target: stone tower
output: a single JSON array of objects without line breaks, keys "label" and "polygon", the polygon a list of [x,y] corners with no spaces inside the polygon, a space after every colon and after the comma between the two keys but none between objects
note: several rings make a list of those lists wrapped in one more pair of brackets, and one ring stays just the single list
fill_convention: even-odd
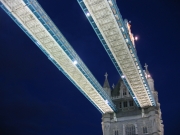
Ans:
[{"label": "stone tower", "polygon": [[111,91],[107,77],[107,72],[105,76],[106,76],[104,84],[104,89],[111,98],[118,110],[118,112],[114,113],[115,114],[109,113],[103,114],[102,119],[102,125],[103,135],[164,135],[164,127],[162,123],[160,104],[158,101],[158,93],[154,88],[154,81],[150,74],[148,70],[147,65],[145,65],[146,70],[145,71],[146,76],[148,83],[156,102],[156,107],[150,107],[142,109],[137,107],[136,105],[123,82],[121,78],[115,86]]}]

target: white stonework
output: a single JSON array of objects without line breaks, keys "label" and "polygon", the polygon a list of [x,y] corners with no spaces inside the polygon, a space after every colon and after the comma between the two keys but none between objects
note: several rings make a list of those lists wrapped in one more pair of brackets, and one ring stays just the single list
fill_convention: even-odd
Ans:
[{"label": "white stonework", "polygon": [[[127,92],[123,94],[123,91],[127,90],[121,79],[111,92],[110,96],[114,103],[118,109],[119,110],[115,113],[117,114],[109,113],[103,114],[102,119],[102,125],[103,135],[164,135],[164,127],[161,115],[160,103],[158,101],[158,93],[154,88],[154,81],[150,75],[148,70],[146,70],[147,78],[148,83],[154,96],[156,103],[157,107],[150,107],[142,109],[137,107],[134,102],[128,91]],[[106,90],[104,91],[107,91],[107,87]],[[106,80],[107,82],[107,77]]]}]

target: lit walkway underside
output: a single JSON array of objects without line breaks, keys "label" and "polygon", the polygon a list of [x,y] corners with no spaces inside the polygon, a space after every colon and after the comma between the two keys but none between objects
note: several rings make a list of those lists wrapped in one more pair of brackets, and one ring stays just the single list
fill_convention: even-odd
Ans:
[{"label": "lit walkway underside", "polygon": [[84,12],[91,24],[100,40],[107,52],[114,64],[123,80],[128,89],[137,105],[142,108],[150,106],[155,106],[155,102],[150,90],[139,61],[136,52],[132,43],[126,27],[125,26],[116,4],[117,3],[113,0],[78,0],[79,3]]},{"label": "lit walkway underside", "polygon": [[0,0],[0,5],[5,11],[18,25],[33,41],[48,57],[57,67],[58,69],[62,71],[67,78],[88,98],[91,103],[97,107],[97,109],[103,113],[110,112],[115,112],[115,107],[111,100],[104,91],[103,89],[78,56],[67,41],[60,32],[40,6],[36,0]]}]

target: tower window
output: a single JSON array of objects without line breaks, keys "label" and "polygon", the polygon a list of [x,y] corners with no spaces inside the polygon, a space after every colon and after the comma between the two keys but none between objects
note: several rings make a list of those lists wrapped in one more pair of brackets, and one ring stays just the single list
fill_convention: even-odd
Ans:
[{"label": "tower window", "polygon": [[129,101],[129,106],[134,106],[133,101]]},{"label": "tower window", "polygon": [[149,133],[147,131],[147,127],[143,127],[143,133]]},{"label": "tower window", "polygon": [[119,108],[122,108],[122,103],[120,101],[119,106]]},{"label": "tower window", "polygon": [[118,130],[116,130],[115,133],[115,135],[118,135]]},{"label": "tower window", "polygon": [[126,101],[124,102],[123,103],[123,107],[127,107],[127,101]]},{"label": "tower window", "polygon": [[123,95],[127,95],[126,89],[123,89]]},{"label": "tower window", "polygon": [[135,135],[135,126],[133,124],[129,124],[128,125],[127,124],[125,128],[125,132],[126,134],[124,135]]}]

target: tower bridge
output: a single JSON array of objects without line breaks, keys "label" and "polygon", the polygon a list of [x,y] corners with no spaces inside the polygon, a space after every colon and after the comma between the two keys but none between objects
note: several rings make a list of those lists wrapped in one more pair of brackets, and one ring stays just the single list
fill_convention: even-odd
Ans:
[{"label": "tower bridge", "polygon": [[36,0],[0,0],[0,6],[13,20],[30,38],[44,53],[55,65],[84,95],[100,112],[105,113],[109,112],[110,113],[116,111],[116,107],[112,101],[92,74],[82,61],[62,34],[54,24]]},{"label": "tower bridge", "polygon": [[[113,84],[113,89],[111,90],[106,74],[103,88],[95,78],[71,46],[63,35],[54,24],[36,0],[0,0],[0,6],[43,52],[49,59],[81,92],[102,114],[102,127],[103,135],[145,135],[143,134],[163,135],[164,133],[163,123],[161,115],[160,103],[158,101],[158,93],[154,87],[154,81],[148,70],[148,66],[145,64],[145,72],[143,71],[135,50],[135,38],[131,32],[130,25],[127,20],[123,20],[118,8],[115,0],[78,0],[79,3],[87,18],[94,29],[97,35],[121,77],[115,87]],[[136,107],[134,104],[135,101]]]},{"label": "tower bridge", "polygon": [[151,106],[156,106],[156,105],[155,101],[148,84],[146,78],[144,71],[143,71],[137,55],[136,53],[134,39],[133,35],[130,30],[130,25],[127,20],[123,20],[116,3],[116,0],[77,0],[94,30],[109,56],[114,64],[124,83],[128,89],[135,102],[138,107],[145,108]]},{"label": "tower bridge", "polygon": [[[0,0],[0,6],[14,21],[30,38],[44,53],[55,65],[87,98],[99,111],[103,113],[108,113],[115,112],[118,110],[111,99],[103,89],[102,87],[95,78],[79,57],[65,38],[45,12],[36,0]],[[135,50],[134,38],[130,30],[130,27],[127,21],[123,21],[122,17],[114,0],[77,0],[83,10],[88,19],[95,31],[105,49],[113,62],[121,77],[138,107],[143,108],[156,105],[150,89],[147,82],[146,77],[140,63]]]}]

